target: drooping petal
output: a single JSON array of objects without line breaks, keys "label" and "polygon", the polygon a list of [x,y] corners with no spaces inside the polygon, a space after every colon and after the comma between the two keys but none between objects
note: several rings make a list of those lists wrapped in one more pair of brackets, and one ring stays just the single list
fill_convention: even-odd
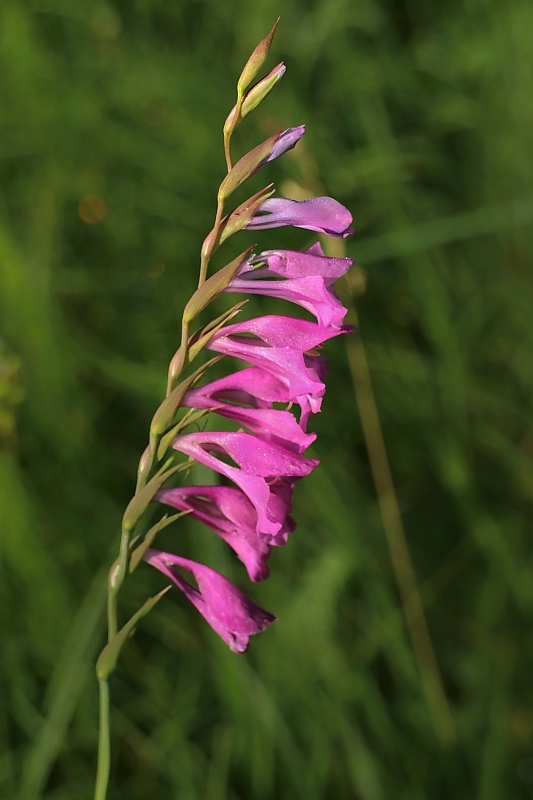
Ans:
[{"label": "drooping petal", "polygon": [[244,273],[255,269],[255,265],[259,263],[265,263],[270,272],[284,278],[295,279],[313,276],[320,276],[332,282],[343,276],[353,264],[353,259],[328,257],[324,254],[321,246],[318,242],[306,251],[278,250],[264,251],[244,262],[237,275],[244,277]]},{"label": "drooping petal", "polygon": [[[271,372],[260,367],[248,367],[218,379],[208,384],[210,397],[215,401],[229,401],[253,408],[268,408],[274,403],[299,404],[303,412],[298,424],[305,432],[310,413],[317,413],[320,409],[320,402],[325,390],[324,379],[327,375],[327,359],[323,356],[304,354],[303,359],[305,368],[314,381],[315,389],[311,395],[294,396],[289,390],[289,385]],[[321,366],[320,370],[315,366],[318,362]]]},{"label": "drooping petal", "polygon": [[299,305],[314,314],[319,324],[327,327],[340,328],[347,312],[334,291],[330,288],[322,277],[315,276],[281,281],[269,280],[275,273],[266,268],[244,274],[240,277],[234,278],[224,291],[231,293],[240,292],[254,294],[260,294],[290,301]]},{"label": "drooping petal", "polygon": [[259,367],[249,367],[230,374],[209,383],[209,394],[215,400],[235,402],[254,408],[263,408],[268,407],[273,403],[289,403],[290,399],[287,387],[280,379],[270,372]]},{"label": "drooping petal", "polygon": [[279,157],[294,147],[300,139],[305,134],[305,125],[290,128],[283,131],[279,134],[271,151],[268,157],[261,163],[261,167]]},{"label": "drooping petal", "polygon": [[322,400],[325,393],[325,385],[323,381],[328,374],[328,363],[326,357],[320,355],[304,354],[304,363],[309,374],[313,376],[318,385],[322,387],[322,391],[318,391],[313,394],[306,394],[296,397],[294,401],[300,405],[302,411],[299,423],[304,430],[306,430],[310,415],[320,413]]},{"label": "drooping petal", "polygon": [[[234,652],[241,653],[246,651],[250,636],[262,631],[275,621],[275,616],[255,604],[234,585],[218,572],[199,563],[165,552],[149,549],[143,559],[164,574],[180,589],[213,629]],[[188,582],[180,573],[181,568],[192,574],[197,584],[197,588]]]},{"label": "drooping petal", "polygon": [[213,397],[211,384],[207,384],[188,391],[182,401],[182,405],[186,407],[211,410],[246,427],[262,439],[277,443],[286,448],[300,453],[309,447],[316,438],[315,434],[306,434],[290,412],[271,408],[248,408],[227,403]]},{"label": "drooping petal", "polygon": [[[270,552],[269,537],[257,531],[257,514],[253,505],[240,489],[230,486],[217,486],[186,486],[164,489],[157,493],[155,499],[181,511],[189,511],[191,517],[201,522],[220,536],[234,551],[244,564],[252,581],[258,581],[267,578],[269,573],[267,563]],[[286,537],[293,528],[293,523],[288,514],[286,502],[282,508],[274,504],[272,510],[278,517],[281,527],[277,536]]]},{"label": "drooping petal", "polygon": [[345,238],[355,231],[350,227],[352,220],[352,216],[348,209],[331,197],[318,197],[302,201],[280,198],[270,198],[263,202],[252,219],[245,227],[252,230],[272,228],[284,226],[292,226],[320,232],[331,236]]},{"label": "drooping petal", "polygon": [[327,328],[310,321],[274,315],[269,315],[223,327],[212,338],[207,346],[209,349],[242,359],[255,366],[261,367],[273,373],[289,387],[289,400],[299,402],[301,396],[322,397],[324,390],[324,384],[317,378],[317,374],[307,368],[303,354],[315,348],[333,336],[351,332],[352,326],[343,325],[339,329]]},{"label": "drooping petal", "polygon": [[[279,478],[297,479],[310,473],[319,462],[315,459],[309,459],[271,442],[262,441],[249,433],[239,432],[205,432],[180,435],[173,441],[173,447],[228,478],[242,490],[254,506],[257,514],[257,530],[270,536],[279,532],[282,524],[272,513],[270,482]],[[219,453],[233,460],[239,467],[233,467],[212,454]]]}]

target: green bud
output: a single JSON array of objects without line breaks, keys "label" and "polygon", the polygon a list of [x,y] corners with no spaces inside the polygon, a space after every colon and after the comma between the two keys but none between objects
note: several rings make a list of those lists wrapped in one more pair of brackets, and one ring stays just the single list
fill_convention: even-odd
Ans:
[{"label": "green bud", "polygon": [[228,264],[223,267],[214,274],[200,287],[195,292],[185,307],[183,317],[186,322],[190,322],[217,296],[229,285],[241,265],[246,259],[253,249],[253,245]]},{"label": "green bud", "polygon": [[235,128],[240,119],[240,114],[239,109],[237,103],[232,109],[227,117],[223,127],[223,132],[225,136],[231,133]]},{"label": "green bud", "polygon": [[241,118],[245,117],[257,107],[270,92],[287,70],[284,64],[280,63],[266,76],[247,92],[243,99],[240,111]]},{"label": "green bud", "polygon": [[246,89],[256,76],[267,58],[271,45],[275,31],[279,22],[279,16],[270,32],[255,48],[242,71],[237,86],[238,95],[241,97]]}]

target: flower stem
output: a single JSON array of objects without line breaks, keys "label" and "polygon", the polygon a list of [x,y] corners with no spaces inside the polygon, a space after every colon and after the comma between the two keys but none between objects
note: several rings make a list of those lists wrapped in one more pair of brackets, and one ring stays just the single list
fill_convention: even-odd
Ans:
[{"label": "flower stem", "polygon": [[99,729],[98,752],[96,782],[94,800],[106,800],[110,768],[110,751],[109,698],[109,688],[107,679],[99,679],[99,686],[100,699],[99,706]]}]

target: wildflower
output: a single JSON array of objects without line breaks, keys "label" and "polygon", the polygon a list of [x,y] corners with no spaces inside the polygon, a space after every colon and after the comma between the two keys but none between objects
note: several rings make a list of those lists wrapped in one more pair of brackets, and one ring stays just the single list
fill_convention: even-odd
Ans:
[{"label": "wildflower", "polygon": [[287,541],[288,534],[294,530],[295,525],[290,515],[290,497],[283,498],[271,491],[269,502],[269,516],[280,523],[279,532],[273,537],[257,529],[257,514],[253,505],[246,495],[236,486],[183,486],[161,490],[155,498],[161,502],[176,509],[189,512],[191,516],[211,529],[230,546],[245,565],[250,580],[257,581],[265,579],[269,573],[267,563],[271,546],[283,544]]},{"label": "wildflower", "polygon": [[[304,126],[292,127],[267,139],[232,165],[228,141],[236,125],[284,73],[284,65],[243,95],[249,67],[239,97],[224,126],[228,171],[219,188],[216,224],[204,243],[199,288],[185,309],[186,326],[219,293],[258,294],[287,301],[312,314],[316,321],[272,314],[232,323],[233,311],[186,340],[186,347],[210,350],[240,360],[245,366],[207,383],[193,376],[178,387],[178,407],[190,409],[184,420],[206,412],[233,422],[238,430],[184,432],[180,423],[164,437],[167,446],[214,471],[211,485],[184,485],[162,489],[160,481],[152,499],[187,514],[210,529],[229,545],[244,565],[251,582],[266,579],[271,548],[284,546],[295,526],[291,514],[293,492],[298,481],[309,474],[320,462],[303,454],[317,437],[308,428],[310,417],[321,410],[328,364],[319,349],[331,338],[351,332],[352,326],[344,324],[346,311],[332,285],[351,268],[352,259],[327,257],[317,242],[307,250],[269,250],[252,254],[248,251],[207,280],[207,263],[214,248],[243,228],[254,230],[291,226],[343,238],[353,232],[351,212],[330,196],[301,201],[270,197],[270,186],[245,201],[231,214],[224,216],[224,205],[233,192],[259,170],[295,146],[306,130]],[[250,635],[268,627],[275,617],[254,604],[224,577],[205,565],[150,548],[142,557],[174,582],[233,651],[245,651]],[[197,584],[197,589],[182,576],[181,570],[188,571]],[[257,63],[262,62],[264,46],[268,38],[258,47]],[[157,423],[168,413],[169,397]],[[180,350],[179,365],[186,362]]]},{"label": "wildflower", "polygon": [[[205,432],[180,435],[173,441],[173,447],[229,479],[241,489],[251,502],[257,512],[257,529],[267,534],[276,534],[282,526],[281,522],[272,515],[270,481],[281,478],[297,479],[309,474],[319,462],[315,459],[306,458],[277,444],[261,440],[250,434],[240,431],[234,432]],[[233,461],[239,466],[235,467],[216,457],[215,453],[220,454]]]},{"label": "wildflower", "polygon": [[[347,271],[353,263],[352,259],[342,259],[328,258],[317,253],[315,248],[314,252],[301,253],[293,251],[275,251],[265,252],[246,260],[226,289],[225,292],[241,292],[253,294],[261,294],[287,300],[297,304],[314,314],[319,324],[339,329],[347,312],[332,287],[333,282]],[[282,276],[286,280],[271,280]]]},{"label": "wildflower", "polygon": [[340,334],[352,332],[352,327],[344,325],[337,329],[323,326],[313,322],[284,316],[269,315],[225,326],[214,335],[207,346],[211,350],[242,359],[253,365],[269,370],[288,386],[289,400],[301,403],[301,399],[312,404],[322,396],[325,388],[320,378],[320,371],[310,367],[316,357],[308,353],[322,344],[328,339]]},{"label": "wildflower", "polygon": [[285,226],[293,226],[323,233],[335,237],[344,238],[355,232],[351,226],[352,216],[348,210],[332,197],[318,197],[302,201],[279,198],[269,198],[262,203],[250,222],[245,226],[249,229],[255,230]]},{"label": "wildflower", "polygon": [[235,422],[246,427],[258,437],[267,441],[271,441],[301,454],[315,439],[317,435],[305,433],[300,426],[293,415],[289,411],[266,407],[258,408],[255,404],[253,394],[253,384],[248,393],[248,399],[252,406],[237,405],[223,401],[218,381],[188,391],[183,398],[182,406],[192,408],[210,410]]},{"label": "wildflower", "polygon": [[[275,621],[275,616],[256,605],[220,573],[201,564],[172,554],[148,549],[144,559],[173,581],[233,652],[242,653],[247,649],[250,636],[263,630]],[[192,574],[197,584],[197,589],[183,578],[178,569],[184,569]]]}]

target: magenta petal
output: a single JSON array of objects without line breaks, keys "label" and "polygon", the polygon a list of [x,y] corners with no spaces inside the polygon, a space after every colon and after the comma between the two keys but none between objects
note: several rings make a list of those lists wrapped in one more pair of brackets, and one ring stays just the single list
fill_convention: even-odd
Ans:
[{"label": "magenta petal", "polygon": [[263,166],[279,157],[295,146],[305,132],[305,125],[295,127],[284,130],[280,133],[270,153],[260,166]]},{"label": "magenta petal", "polygon": [[248,367],[213,381],[209,385],[209,396],[218,401],[228,401],[237,402],[254,408],[269,407],[273,402],[286,403],[290,402],[289,392],[285,384],[272,373],[259,367]]},{"label": "magenta petal", "polygon": [[[319,462],[302,456],[270,442],[261,441],[253,435],[242,432],[206,432],[181,435],[174,440],[172,446],[230,479],[242,490],[252,503],[257,513],[257,529],[269,535],[277,534],[281,527],[280,521],[272,517],[270,501],[270,488],[267,479],[274,480],[280,477],[299,478],[309,474]],[[222,453],[238,464],[239,468],[229,465],[212,454],[214,452]]]},{"label": "magenta petal", "polygon": [[313,276],[320,276],[332,282],[343,276],[353,264],[353,258],[335,258],[325,256],[319,243],[317,243],[304,252],[288,250],[281,250],[265,251],[260,253],[244,263],[238,273],[239,277],[245,277],[247,273],[255,269],[254,264],[261,263],[266,263],[269,271],[284,278],[295,279]]},{"label": "magenta petal", "polygon": [[304,353],[318,346],[331,337],[341,334],[351,332],[352,328],[345,325],[338,329],[327,328],[309,321],[280,316],[268,315],[224,327],[214,335],[207,346],[209,349],[239,358],[273,373],[288,386],[290,401],[300,402],[299,397],[323,396],[324,386],[314,373],[306,368]]},{"label": "magenta petal", "polygon": [[[223,327],[215,334],[211,340],[213,342],[241,335],[252,335],[259,338],[263,343],[272,347],[283,347],[303,352],[315,348],[334,336],[352,331],[351,326],[345,326],[340,330],[331,330],[311,321],[278,315],[266,315]],[[254,342],[253,338],[248,340]]]},{"label": "magenta petal", "polygon": [[323,277],[313,276],[282,281],[260,280],[264,277],[268,278],[274,274],[270,269],[259,269],[253,272],[244,273],[242,277],[234,279],[224,291],[232,293],[239,292],[254,294],[260,294],[286,300],[297,304],[314,314],[319,324],[327,327],[340,328],[342,324],[347,311],[333,290],[328,287]]},{"label": "magenta petal", "polygon": [[[258,581],[267,578],[269,573],[266,563],[270,553],[269,538],[257,532],[257,514],[253,505],[239,489],[229,486],[183,486],[160,490],[154,499],[181,511],[189,511],[191,516],[209,527],[231,547],[244,564],[252,581]],[[292,529],[292,521],[288,515],[286,503],[277,509],[273,505],[273,512],[278,514],[282,526],[276,537],[286,536]]]},{"label": "magenta petal", "polygon": [[248,408],[222,402],[213,398],[210,383],[187,392],[182,401],[183,406],[200,409],[207,409],[226,417],[246,427],[262,439],[277,443],[290,450],[301,453],[317,438],[314,434],[306,434],[302,429],[293,415],[287,411],[269,408]]},{"label": "magenta petal", "polygon": [[[218,572],[196,562],[172,554],[149,549],[143,559],[164,574],[180,589],[213,629],[234,652],[241,653],[246,651],[250,636],[260,632],[277,619],[271,614],[255,604],[234,585]],[[180,568],[192,573],[197,585],[197,589],[183,578],[179,571]]]},{"label": "magenta petal", "polygon": [[352,216],[348,210],[332,197],[319,197],[301,201],[279,198],[271,198],[262,203],[254,217],[245,227],[249,229],[260,229],[273,228],[288,225],[320,232],[332,236],[344,238],[354,232],[351,226]]}]

